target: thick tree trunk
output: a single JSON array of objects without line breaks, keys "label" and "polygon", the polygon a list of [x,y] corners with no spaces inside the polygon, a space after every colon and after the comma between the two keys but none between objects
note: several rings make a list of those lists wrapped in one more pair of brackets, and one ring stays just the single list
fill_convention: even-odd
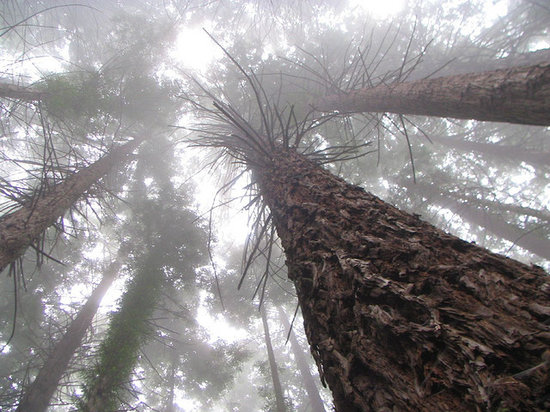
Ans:
[{"label": "thick tree trunk", "polygon": [[75,319],[71,323],[61,340],[55,345],[54,349],[40,370],[35,380],[24,394],[16,410],[18,412],[41,412],[46,410],[62,376],[65,372],[73,355],[80,345],[82,340],[96,313],[102,299],[114,280],[121,265],[118,259],[108,268],[99,285],[95,288],[85,304],[83,305]]},{"label": "thick tree trunk", "polygon": [[[311,374],[308,363],[303,352],[302,347],[291,330],[289,338],[296,363],[300,372],[304,386],[307,392],[312,412],[325,412],[324,405],[312,375]],[[291,328],[289,323],[285,313],[281,307],[278,307],[279,315],[282,323],[287,330]]]},{"label": "thick tree trunk", "polygon": [[33,199],[31,203],[22,207],[16,211],[0,218],[0,271],[21,256],[25,251],[39,236],[71,207],[89,188],[114,167],[121,163],[126,156],[140,143],[142,139],[136,139],[126,144],[117,148],[94,163],[69,177],[63,182],[47,189]]},{"label": "thick tree trunk", "polygon": [[265,341],[268,354],[268,358],[270,367],[271,375],[274,387],[274,390],[276,401],[277,412],[285,412],[286,408],[284,400],[284,396],[281,383],[279,377],[277,366],[269,332],[269,328],[266,315],[264,305],[260,309],[264,332]]},{"label": "thick tree trunk", "polygon": [[342,95],[328,96],[312,105],[318,110],[325,111],[338,111],[344,113],[371,112],[386,112],[404,114],[433,116],[538,125],[550,126],[550,62],[532,66],[498,70],[488,72],[459,75],[379,86],[352,91]]},{"label": "thick tree trunk", "polygon": [[46,94],[45,92],[41,92],[33,89],[34,88],[5,83],[0,83],[0,98],[8,98],[20,100],[30,102],[36,102],[42,100]]},{"label": "thick tree trunk", "polygon": [[311,350],[319,366],[321,377],[331,387],[337,411],[380,411],[545,410],[550,407],[547,397],[550,387],[546,352],[550,346],[549,306],[550,286],[546,273],[540,268],[523,265],[447,234],[413,216],[389,205],[358,187],[348,184],[293,151],[279,149],[273,152],[270,158],[255,174],[262,196],[270,208],[286,254],[289,276],[295,283]]},{"label": "thick tree trunk", "polygon": [[485,143],[481,143],[455,138],[445,138],[430,136],[430,139],[439,144],[463,151],[480,153],[499,158],[503,158],[519,162],[523,161],[537,167],[550,167],[550,153],[533,151],[514,146]]},{"label": "thick tree trunk", "polygon": [[423,194],[429,197],[431,201],[449,209],[461,216],[466,221],[485,228],[490,232],[519,246],[545,259],[550,259],[550,240],[546,238],[538,236],[536,232],[529,233],[522,229],[516,226],[506,222],[500,217],[473,206],[469,203],[461,202],[439,192],[434,185],[417,184],[413,186],[407,186],[407,189]]}]

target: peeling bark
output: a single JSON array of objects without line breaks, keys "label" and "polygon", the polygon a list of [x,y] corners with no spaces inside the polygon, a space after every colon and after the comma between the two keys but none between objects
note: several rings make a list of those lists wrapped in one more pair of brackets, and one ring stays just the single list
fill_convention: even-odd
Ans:
[{"label": "peeling bark", "polygon": [[267,162],[254,170],[262,196],[270,209],[286,255],[289,276],[295,283],[309,342],[323,381],[331,387],[337,411],[385,411],[548,410],[550,386],[546,352],[550,347],[550,284],[544,271],[501,256],[447,234],[414,216],[399,210],[360,188],[349,184],[293,151],[276,148]]},{"label": "peeling bark", "polygon": [[35,197],[31,203],[23,206],[14,212],[0,218],[0,272],[7,266],[23,255],[25,251],[40,235],[60,217],[95,183],[117,165],[138,146],[142,139],[136,139],[115,149],[94,163],[71,176],[61,183],[49,188],[39,195]]},{"label": "peeling bark", "polygon": [[532,66],[498,70],[480,73],[473,73],[385,85],[351,91],[342,95],[328,96],[313,104],[316,109],[322,111],[339,111],[343,113],[378,112],[445,117],[549,126],[550,122],[550,62]]}]

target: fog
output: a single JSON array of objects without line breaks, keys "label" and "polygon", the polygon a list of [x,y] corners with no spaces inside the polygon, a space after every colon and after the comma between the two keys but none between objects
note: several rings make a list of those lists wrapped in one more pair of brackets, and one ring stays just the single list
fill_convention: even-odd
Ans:
[{"label": "fog", "polygon": [[[465,241],[484,257],[487,250],[520,262],[521,273],[480,256],[478,273],[489,309],[495,319],[524,318],[539,334],[541,341],[516,344],[530,352],[516,365],[479,367],[495,373],[486,382],[512,375],[522,386],[539,388],[535,375],[549,367],[546,357],[539,365],[550,308],[546,289],[522,291],[550,268],[550,123],[549,109],[550,7],[540,0],[407,1],[305,0],[300,1],[92,0],[76,3],[55,0],[6,0],[0,4],[0,403],[2,411],[280,411],[381,410],[381,405],[415,411],[413,400],[381,400],[376,395],[379,370],[365,366],[374,381],[355,380],[357,352],[340,353],[342,345],[354,346],[374,325],[358,322],[345,339],[338,327],[354,310],[359,319],[365,309],[344,307],[344,302],[361,301],[362,287],[350,284],[349,297],[334,289],[335,310],[324,301],[324,284],[342,276],[330,271],[339,266],[344,274],[371,265],[393,280],[369,289],[372,296],[405,273],[410,278],[397,289],[414,297],[369,303],[384,331],[393,328],[401,308],[424,299],[450,266],[447,261],[424,268],[424,253],[440,253],[427,238],[446,237],[441,231],[412,228],[412,219],[422,220]],[[280,172],[296,173],[287,179],[278,175],[277,167],[291,159],[293,152],[350,184],[357,185],[410,216],[386,233],[357,229],[368,216],[378,213],[372,205],[339,210],[349,227],[316,209],[323,189],[299,161]],[[420,357],[409,362],[418,379],[407,396],[429,397],[446,387],[463,387],[460,379],[444,381],[438,355]],[[494,284],[513,285],[518,301],[532,295],[531,312],[492,304]],[[369,252],[399,231],[406,247],[383,264]],[[471,350],[472,364],[490,353],[507,353],[495,334]],[[486,384],[487,399],[471,395],[476,405],[509,407]],[[478,288],[460,271],[460,293]],[[411,330],[435,326],[410,314]],[[398,358],[388,355],[387,369],[407,369]],[[401,259],[410,265],[406,271],[389,268]],[[419,287],[415,275],[432,277]],[[337,248],[337,241],[363,252]],[[350,194],[334,195],[334,205]],[[532,403],[544,411],[545,399]],[[436,349],[445,355],[445,343]]]}]

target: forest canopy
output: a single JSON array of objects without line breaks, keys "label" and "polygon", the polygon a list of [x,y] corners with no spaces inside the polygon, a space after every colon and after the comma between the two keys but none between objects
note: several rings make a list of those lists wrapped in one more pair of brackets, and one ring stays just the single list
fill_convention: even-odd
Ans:
[{"label": "forest canopy", "polygon": [[97,0],[4,0],[0,10],[0,411],[184,411],[539,410],[549,409],[550,294],[550,86],[550,8],[543,0],[388,0],[384,2],[348,0],[299,1]]}]

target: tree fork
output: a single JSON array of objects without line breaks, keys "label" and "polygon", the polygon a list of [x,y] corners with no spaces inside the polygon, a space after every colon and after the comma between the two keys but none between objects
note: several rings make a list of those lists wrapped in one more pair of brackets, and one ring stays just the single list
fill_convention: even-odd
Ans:
[{"label": "tree fork", "polygon": [[419,411],[494,410],[545,410],[550,386],[546,351],[550,348],[549,304],[550,286],[546,273],[541,268],[527,266],[451,236],[410,214],[400,211],[359,187],[348,184],[292,150],[276,149],[263,166],[254,170],[262,196],[272,211],[274,222],[285,250],[290,277],[295,283],[308,339],[322,378],[332,390],[337,411],[380,411],[403,410]]},{"label": "tree fork", "polygon": [[550,62],[537,65],[458,75],[378,86],[351,91],[342,95],[327,96],[314,103],[314,108],[321,111],[338,111],[344,113],[375,112],[385,112],[402,114],[444,117],[548,126],[550,122]]},{"label": "tree fork", "polygon": [[140,138],[129,142],[115,149],[89,166],[68,177],[65,181],[45,190],[28,204],[24,205],[14,212],[4,216],[0,220],[0,272],[8,265],[23,255],[26,249],[50,226],[60,217],[94,184],[136,148],[144,140]]}]

